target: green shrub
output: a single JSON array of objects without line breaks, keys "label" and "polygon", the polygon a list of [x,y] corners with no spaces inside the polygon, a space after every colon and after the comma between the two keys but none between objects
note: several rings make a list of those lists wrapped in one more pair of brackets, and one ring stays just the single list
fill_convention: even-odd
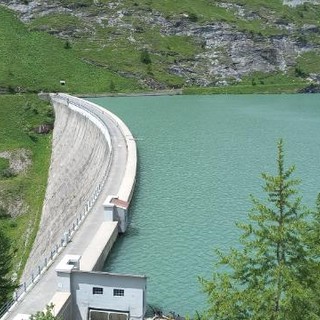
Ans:
[{"label": "green shrub", "polygon": [[28,135],[30,139],[34,142],[37,142],[38,140],[38,135],[35,133],[31,131],[27,133],[29,134]]},{"label": "green shrub", "polygon": [[147,74],[150,75],[154,75],[154,73],[153,73],[151,64],[148,64],[147,67]]},{"label": "green shrub", "polygon": [[71,49],[71,44],[69,40],[66,40],[65,45],[64,43],[64,48],[67,49]]},{"label": "green shrub", "polygon": [[110,87],[109,85],[110,92],[115,92],[116,90],[116,88],[113,80],[110,81]]},{"label": "green shrub", "polygon": [[295,67],[295,73],[296,77],[299,77],[303,78],[307,77],[307,73],[305,72],[298,66],[299,67]]},{"label": "green shrub", "polygon": [[10,85],[8,85],[8,92],[11,94],[15,94],[15,92],[16,92],[14,87]]},{"label": "green shrub", "polygon": [[9,216],[6,209],[4,207],[0,206],[0,219],[3,218],[8,218]]},{"label": "green shrub", "polygon": [[10,228],[16,228],[17,226],[17,222],[15,220],[11,220],[9,224]]},{"label": "green shrub", "polygon": [[[13,170],[9,167],[9,161],[8,159],[0,158],[0,179],[5,179],[10,178],[16,176],[16,175]],[[1,212],[0,215],[1,217]]]},{"label": "green shrub", "polygon": [[0,156],[0,172],[8,168],[9,166],[9,160],[4,158],[1,158]]},{"label": "green shrub", "polygon": [[152,60],[151,62],[151,58],[148,51],[147,50],[143,50],[141,53],[140,60],[142,63],[147,64],[151,64]]},{"label": "green shrub", "polygon": [[11,168],[7,168],[7,169],[2,170],[2,172],[0,172],[0,177],[4,178],[8,178],[6,179],[11,178],[16,176],[16,175],[12,169]]},{"label": "green shrub", "polygon": [[192,22],[197,22],[198,20],[198,16],[194,13],[190,13],[188,18],[190,18],[188,19]]}]

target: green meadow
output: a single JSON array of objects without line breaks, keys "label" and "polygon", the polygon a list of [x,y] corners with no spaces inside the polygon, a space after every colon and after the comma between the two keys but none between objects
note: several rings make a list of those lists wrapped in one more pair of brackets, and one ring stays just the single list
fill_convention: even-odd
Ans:
[{"label": "green meadow", "polygon": [[[119,91],[133,91],[138,89],[136,81],[122,77],[104,68],[95,66],[84,61],[74,50],[66,48],[65,41],[56,38],[44,32],[35,31],[31,31],[13,15],[13,13],[0,6],[0,50],[1,54],[0,69],[0,88],[10,91],[26,93],[45,91],[67,91],[71,93],[96,93],[109,91],[110,83],[112,79]],[[61,88],[60,80],[64,80],[66,83],[65,87]]]},{"label": "green meadow", "polygon": [[[51,106],[44,102],[38,99],[37,95],[31,94],[24,94],[22,95],[0,95],[0,152],[15,152],[21,150],[27,150],[32,164],[26,166],[25,170],[16,174],[10,170],[8,159],[0,158],[0,226],[4,229],[6,234],[12,239],[12,248],[14,252],[14,272],[20,275],[32,246],[37,230],[41,215],[43,200],[46,188],[48,170],[50,162],[52,134],[36,134],[32,129],[41,124],[49,124],[53,122],[53,116]],[[13,217],[9,215],[11,206],[15,206],[19,209]]]}]

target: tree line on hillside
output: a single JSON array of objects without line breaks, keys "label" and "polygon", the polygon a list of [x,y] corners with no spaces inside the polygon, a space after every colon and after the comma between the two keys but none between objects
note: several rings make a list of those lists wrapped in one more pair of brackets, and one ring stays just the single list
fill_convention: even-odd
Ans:
[{"label": "tree line on hillside", "polygon": [[[243,232],[240,239],[241,249],[233,249],[227,254],[217,251],[218,261],[211,279],[200,278],[203,288],[208,296],[208,308],[201,314],[196,315],[199,320],[299,320],[303,319],[312,320],[320,319],[320,263],[319,259],[320,245],[319,241],[320,233],[320,193],[316,201],[316,209],[310,210],[302,206],[297,187],[301,181],[291,178],[296,167],[285,168],[284,161],[283,142],[281,138],[278,143],[277,170],[277,175],[261,174],[264,181],[264,190],[267,196],[265,202],[251,196],[253,207],[249,214],[247,223],[236,224]],[[0,305],[4,303],[10,296],[15,286],[8,276],[11,267],[10,263],[12,255],[9,242],[0,229]],[[34,320],[52,320],[52,306],[48,306],[46,312],[38,313],[33,316]]]},{"label": "tree line on hillside", "polygon": [[12,267],[12,263],[13,253],[11,249],[11,245],[10,240],[0,228],[0,309],[1,311],[1,306],[5,304],[9,299],[13,291],[16,287],[15,283],[10,277],[10,272]]}]

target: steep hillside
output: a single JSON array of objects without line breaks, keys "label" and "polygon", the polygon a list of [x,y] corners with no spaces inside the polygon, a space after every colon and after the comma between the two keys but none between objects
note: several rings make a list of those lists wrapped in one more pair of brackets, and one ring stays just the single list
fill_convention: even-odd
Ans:
[{"label": "steep hillside", "polygon": [[14,254],[13,275],[15,279],[20,275],[26,262],[38,229],[38,224],[40,220],[43,200],[45,193],[51,153],[51,134],[37,133],[40,125],[44,128],[51,129],[54,121],[52,108],[46,102],[39,100],[36,95],[0,95],[0,213],[0,227],[11,240]]},{"label": "steep hillside", "polygon": [[[18,15],[32,35],[37,31],[43,31],[63,40],[65,50],[60,54],[59,59],[65,63],[66,56],[77,58],[78,64],[97,68],[111,74],[111,78],[117,76],[121,79],[119,86],[116,78],[105,91],[123,91],[128,85],[123,79],[135,80],[137,87],[132,89],[161,89],[187,87],[219,87],[229,85],[235,85],[247,91],[278,91],[280,86],[286,91],[294,91],[312,82],[317,83],[320,79],[320,10],[319,1],[245,0],[197,0],[156,1],[152,0],[117,0],[113,1],[101,0],[62,0],[42,1],[0,0],[1,3],[16,11]],[[92,91],[97,91],[95,82],[92,86]],[[50,58],[56,58],[56,51]],[[62,75],[68,79],[67,74]]]},{"label": "steep hillside", "polygon": [[60,80],[66,80],[67,90],[74,92],[97,92],[106,91],[109,86],[112,78],[124,91],[124,88],[132,90],[136,89],[136,84],[131,80],[116,75],[109,71],[89,64],[80,60],[74,52],[64,47],[64,41],[63,41],[43,32],[30,32],[26,26],[14,17],[13,13],[0,6],[0,51],[1,55],[0,64],[0,91],[12,93],[17,92],[35,92],[44,91],[61,90]]}]

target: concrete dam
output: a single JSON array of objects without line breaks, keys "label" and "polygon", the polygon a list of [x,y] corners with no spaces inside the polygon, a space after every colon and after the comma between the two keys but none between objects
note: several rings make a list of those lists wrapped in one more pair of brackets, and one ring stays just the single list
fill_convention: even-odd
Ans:
[{"label": "concrete dam", "polygon": [[30,315],[43,310],[49,304],[54,304],[54,314],[65,320],[78,319],[121,320],[142,319],[146,310],[146,276],[110,274],[100,270],[119,232],[125,232],[127,225],[128,207],[130,203],[135,183],[137,160],[136,143],[126,125],[112,113],[90,102],[64,94],[51,94],[50,99],[56,114],[53,142],[52,154],[47,187],[39,230],[22,278],[22,284],[16,292],[9,310],[1,319],[28,319]]}]

